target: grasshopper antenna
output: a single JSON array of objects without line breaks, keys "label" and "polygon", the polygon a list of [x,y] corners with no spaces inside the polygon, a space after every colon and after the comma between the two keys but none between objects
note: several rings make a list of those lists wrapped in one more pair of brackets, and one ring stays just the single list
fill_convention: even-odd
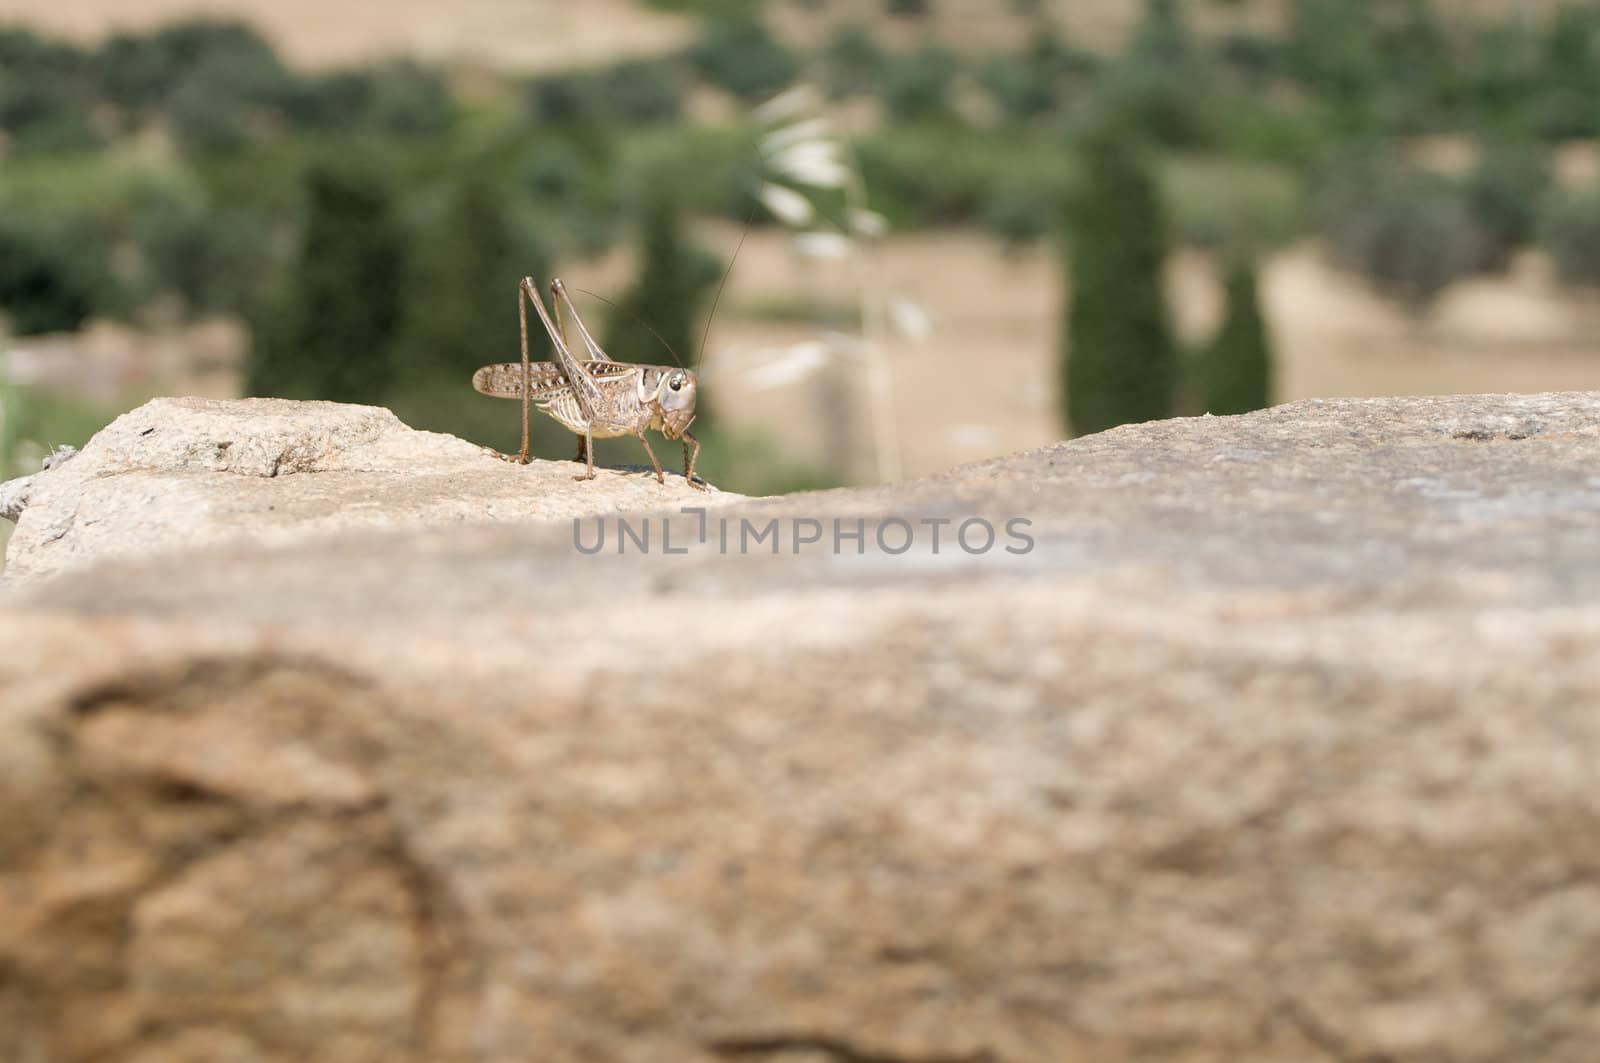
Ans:
[{"label": "grasshopper antenna", "polygon": [[701,362],[718,306],[740,252],[747,238],[761,204],[760,198],[755,198],[747,217],[740,238],[730,262],[721,279],[709,313],[696,361],[697,367]]},{"label": "grasshopper antenna", "polygon": [[[757,199],[747,217],[733,256],[727,268],[723,273],[708,316],[699,351],[702,357],[717,308],[740,252],[748,236],[761,202]],[[598,300],[628,315],[631,319],[651,333],[669,353],[679,368],[684,368],[677,353],[652,325],[637,313],[598,293],[582,288],[573,288],[576,292]]]},{"label": "grasshopper antenna", "polygon": [[669,353],[679,368],[683,368],[681,361],[672,347],[642,316],[610,299],[597,293],[581,288],[573,288],[576,292],[596,299],[627,315],[638,324],[648,330]]}]

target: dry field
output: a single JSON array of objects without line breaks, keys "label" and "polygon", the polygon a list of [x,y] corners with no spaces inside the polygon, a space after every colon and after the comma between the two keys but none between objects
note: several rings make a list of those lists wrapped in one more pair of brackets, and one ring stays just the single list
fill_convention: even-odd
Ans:
[{"label": "dry field", "polygon": [[[1420,320],[1373,294],[1360,279],[1327,267],[1316,245],[1303,244],[1273,258],[1264,272],[1263,299],[1279,357],[1278,402],[1317,397],[1600,389],[1600,299],[1558,289],[1541,260],[1530,254],[1509,276],[1459,284]],[[936,472],[960,463],[1043,445],[1063,436],[1056,412],[1057,336],[1064,288],[1054,254],[1042,250],[1008,257],[988,237],[962,231],[901,236],[884,246],[870,272],[890,292],[914,299],[932,316],[933,333],[922,342],[897,337],[889,346],[895,381],[895,419],[910,476]],[[845,449],[871,453],[859,394],[852,414],[838,408],[851,397],[819,375],[766,391],[751,389],[748,367],[776,348],[820,338],[823,328],[799,323],[774,323],[750,310],[812,299],[823,305],[847,302],[861,287],[857,272],[842,263],[822,267],[795,256],[781,235],[754,232],[740,254],[707,348],[708,391],[727,418],[774,434],[790,451],[818,459],[830,453],[827,434],[842,427],[853,434]],[[1190,343],[1209,337],[1221,315],[1221,284],[1213,261],[1187,252],[1173,261],[1168,284],[1179,329]],[[568,280],[600,292],[617,291],[630,274],[625,255],[565,270]],[[708,234],[709,241],[729,254],[739,234],[721,227]]]},{"label": "dry field", "polygon": [[432,61],[514,70],[546,69],[601,62],[619,55],[658,53],[688,40],[693,28],[690,20],[647,10],[627,0],[418,0],[93,0],[0,0],[0,22],[18,22],[88,42],[120,30],[145,30],[180,17],[198,14],[239,18],[256,24],[293,62],[309,67],[335,65],[400,54]]},{"label": "dry field", "polygon": [[[658,52],[686,40],[693,29],[690,21],[652,10],[637,0],[460,0],[447,4],[426,0],[344,0],[67,0],[0,0],[0,21],[22,23],[89,41],[119,29],[143,29],[184,15],[203,14],[243,18],[260,26],[295,63],[324,66],[395,54],[510,70],[531,70],[580,65],[623,54]],[[1008,0],[933,0],[934,15],[927,20],[883,17],[883,0],[826,0],[814,6],[778,1],[770,9],[781,29],[798,41],[811,41],[843,21],[868,21],[887,41],[910,46],[932,37],[961,49],[1011,47],[1024,38],[1032,22]],[[1139,16],[1145,0],[1044,0],[1056,20],[1075,40],[1098,47],[1116,47]],[[1285,0],[1240,0],[1236,3],[1190,0],[1188,8],[1203,32],[1280,25]],[[1567,0],[1435,0],[1440,9],[1470,17],[1513,13],[1544,14]]]},{"label": "dry field", "polygon": [[[704,363],[708,396],[726,421],[767,434],[794,458],[852,468],[858,478],[871,478],[872,437],[860,369],[848,366],[762,387],[762,369],[790,346],[823,340],[829,327],[797,316],[809,307],[848,308],[869,283],[920,304],[931,318],[932,332],[921,341],[890,335],[894,421],[909,475],[929,474],[963,463],[1043,445],[1063,437],[1057,413],[1057,347],[1064,286],[1054,254],[1042,249],[1010,257],[983,233],[955,231],[899,236],[889,240],[863,272],[848,263],[819,263],[797,257],[782,234],[757,230],[745,241],[711,330]],[[1470,281],[1453,288],[1421,319],[1374,295],[1360,279],[1328,267],[1316,246],[1307,242],[1268,261],[1261,289],[1279,360],[1278,401],[1324,397],[1600,389],[1600,295],[1567,292],[1554,285],[1545,262],[1530,254],[1506,277]],[[77,336],[18,343],[12,371],[17,381],[48,386],[66,379],[104,381],[125,397],[164,393],[236,395],[244,335],[234,326],[215,324],[156,334],[102,324]],[[1197,345],[1213,332],[1221,314],[1220,280],[1211,259],[1188,251],[1175,257],[1169,275],[1169,295],[1183,339]],[[568,285],[610,295],[620,292],[632,276],[631,254],[620,250],[598,261],[562,265]],[[702,234],[726,258],[738,240],[737,228],[718,224]],[[664,351],[612,351],[625,360],[666,361]],[[579,295],[586,317],[604,320],[605,308]]]}]

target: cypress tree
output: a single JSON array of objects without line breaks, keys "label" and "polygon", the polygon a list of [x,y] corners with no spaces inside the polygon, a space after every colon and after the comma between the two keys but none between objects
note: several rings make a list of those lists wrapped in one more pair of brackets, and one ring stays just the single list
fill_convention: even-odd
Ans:
[{"label": "cypress tree", "polygon": [[248,382],[251,394],[315,398],[352,402],[381,402],[392,378],[392,346],[400,319],[401,287],[406,247],[403,232],[394,215],[389,192],[376,172],[359,166],[318,165],[306,175],[307,216],[302,243],[284,295],[273,313],[258,324]]},{"label": "cypress tree", "polygon": [[1225,320],[1202,360],[1202,376],[1206,411],[1215,414],[1241,414],[1265,408],[1272,403],[1273,359],[1269,337],[1259,303],[1257,273],[1253,262],[1241,257],[1230,268],[1226,282],[1227,298]]},{"label": "cypress tree", "polygon": [[[519,340],[515,301],[519,280],[530,275],[543,287],[551,280],[543,249],[523,246],[499,189],[485,173],[470,170],[449,188],[442,206],[423,227],[419,250],[409,268],[397,358],[404,385],[430,387],[437,383],[464,387],[476,368],[486,363],[519,359]],[[535,321],[530,333],[530,352],[537,361],[549,357],[547,340]]]},{"label": "cypress tree", "polygon": [[1086,435],[1119,425],[1167,417],[1173,412],[1179,367],[1163,292],[1163,267],[1170,247],[1167,222],[1155,181],[1124,132],[1108,125],[1092,135],[1086,143],[1084,180],[1067,201],[1066,226],[1071,294],[1067,309],[1063,356],[1064,410],[1070,431]]},{"label": "cypress tree", "polygon": [[608,355],[619,361],[670,364],[669,348],[686,367],[693,367],[698,356],[707,303],[720,278],[721,268],[715,257],[688,238],[683,213],[669,178],[657,181],[643,203],[639,233],[640,249],[639,272],[632,286],[617,301],[610,315],[604,345]]}]

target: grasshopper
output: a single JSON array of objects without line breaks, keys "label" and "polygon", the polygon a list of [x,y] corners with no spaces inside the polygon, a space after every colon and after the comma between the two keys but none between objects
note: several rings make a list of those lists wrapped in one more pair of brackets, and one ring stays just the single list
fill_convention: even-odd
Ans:
[{"label": "grasshopper", "polygon": [[[515,460],[526,465],[530,459],[530,407],[535,406],[578,436],[578,460],[586,464],[586,472],[575,480],[594,480],[593,439],[635,435],[643,446],[659,482],[664,483],[664,472],[646,437],[646,428],[660,431],[668,440],[683,440],[686,480],[699,490],[707,487],[693,472],[701,445],[688,429],[694,419],[698,384],[696,374],[687,369],[613,361],[590,335],[559,278],[551,282],[551,295],[557,319],[553,321],[532,278],[524,278],[519,284],[518,311],[521,334],[521,362],[485,365],[474,372],[473,387],[482,394],[522,400],[522,446]],[[556,362],[530,362],[526,306],[530,301],[536,309],[554,348]],[[574,321],[588,358],[578,360],[567,346],[563,306]]]}]

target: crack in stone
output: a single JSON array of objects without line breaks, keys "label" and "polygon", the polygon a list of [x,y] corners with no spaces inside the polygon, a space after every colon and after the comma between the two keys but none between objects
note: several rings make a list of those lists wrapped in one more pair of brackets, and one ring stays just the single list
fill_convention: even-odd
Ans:
[{"label": "crack in stone", "polygon": [[866,1048],[846,1038],[826,1035],[796,1033],[723,1037],[711,1041],[707,1047],[713,1054],[731,1058],[772,1055],[789,1052],[820,1052],[841,1063],[1002,1063],[999,1057],[987,1050],[961,1054],[914,1055]]}]

